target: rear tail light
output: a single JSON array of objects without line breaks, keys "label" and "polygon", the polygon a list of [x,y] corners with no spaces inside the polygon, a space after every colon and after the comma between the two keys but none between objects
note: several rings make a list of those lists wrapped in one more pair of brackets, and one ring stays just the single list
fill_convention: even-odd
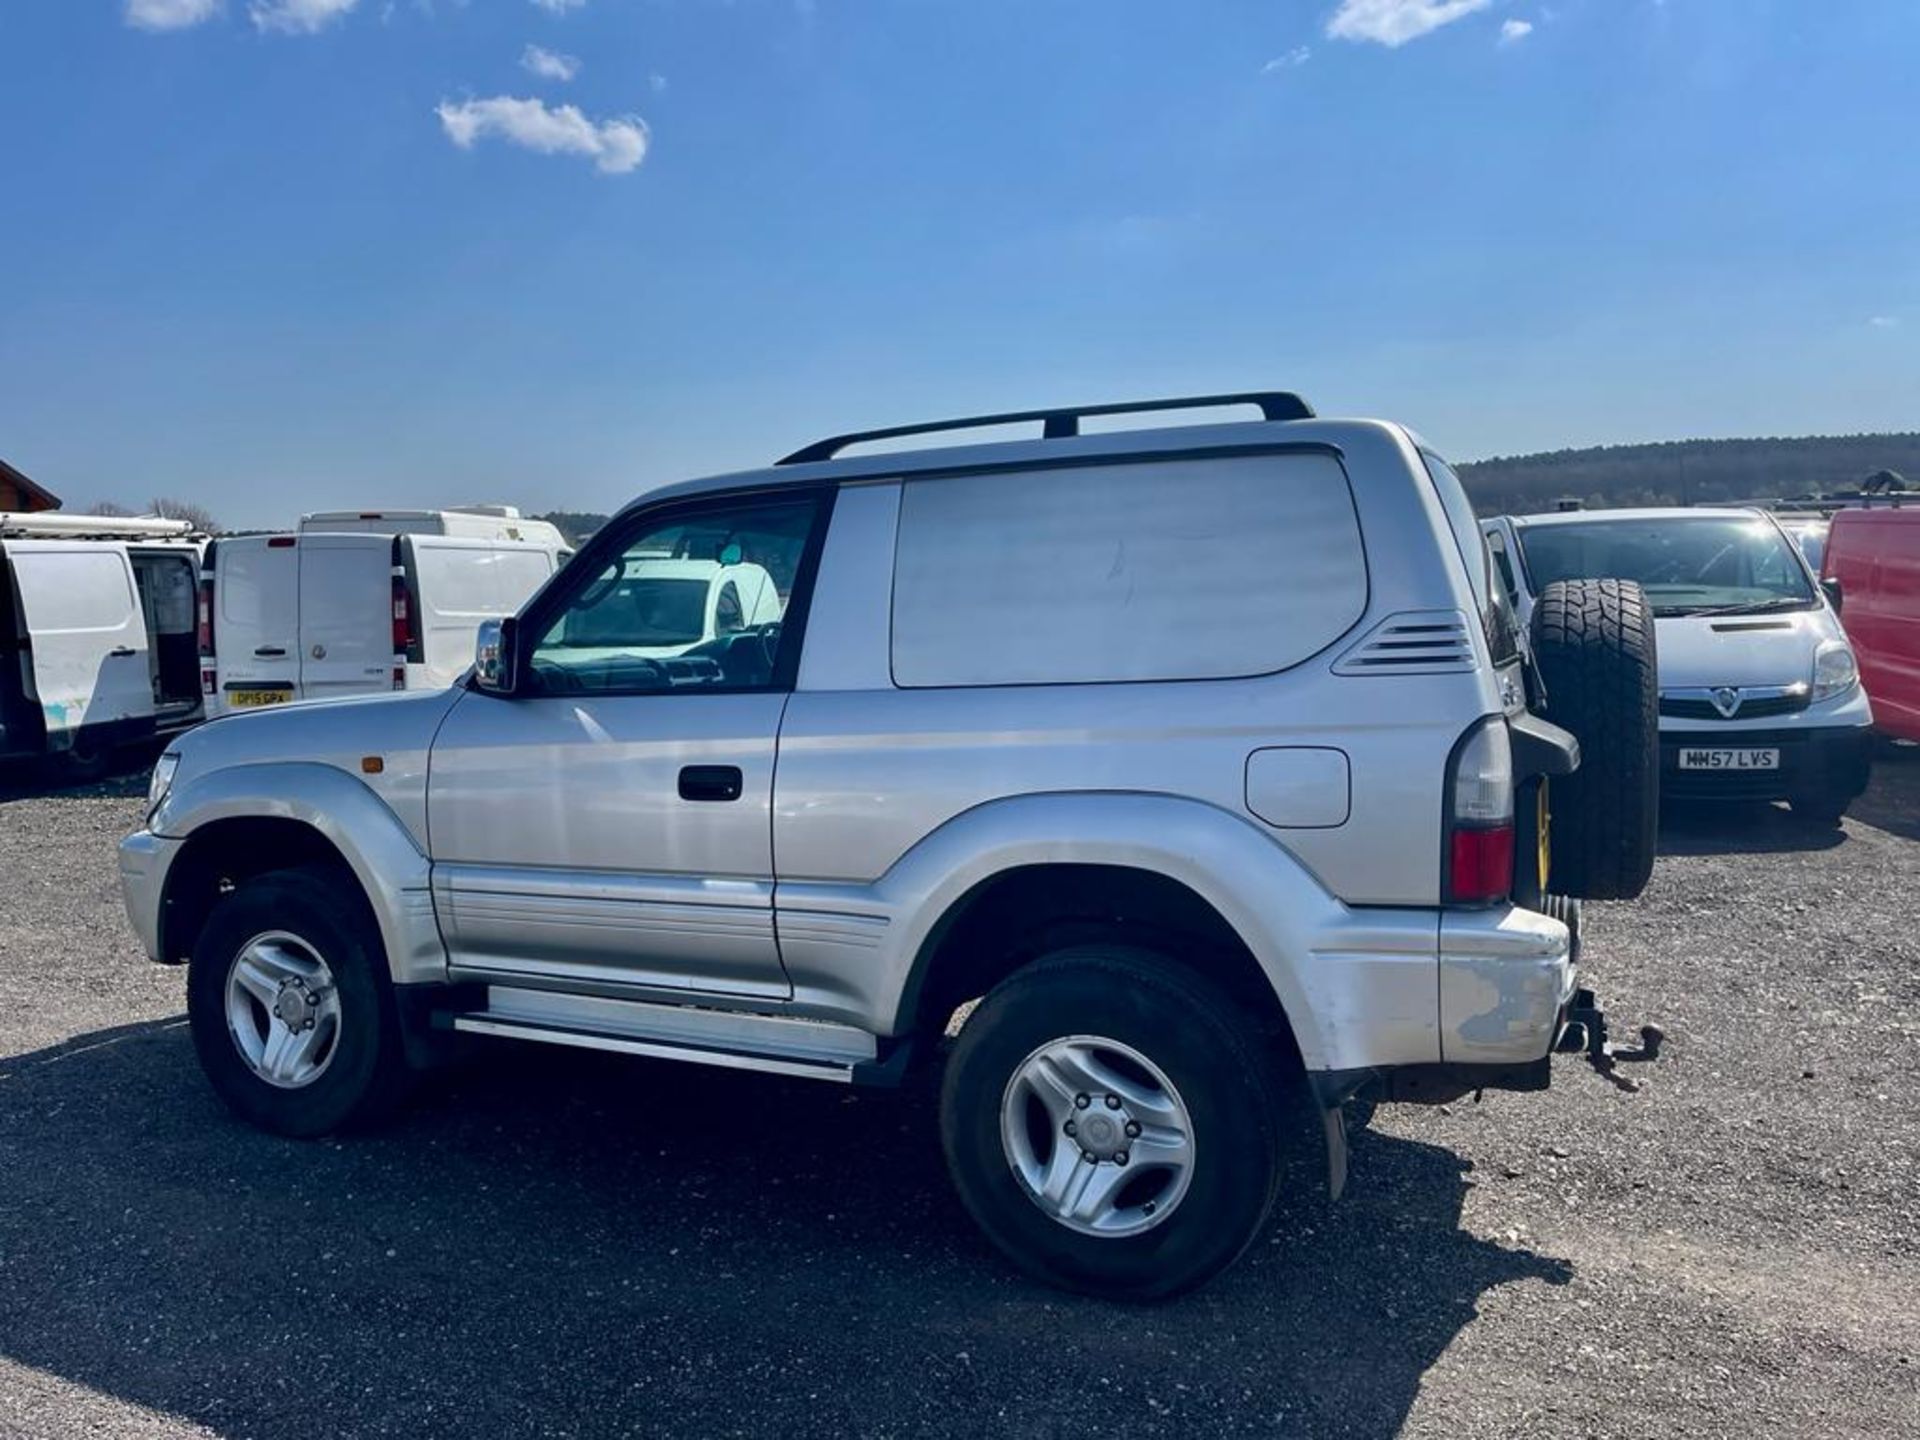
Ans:
[{"label": "rear tail light", "polygon": [[413,638],[411,604],[405,575],[396,571],[391,580],[392,652],[397,657],[406,657],[410,652]]},{"label": "rear tail light", "polygon": [[203,667],[200,672],[201,687],[203,695],[207,697],[214,697],[217,692],[217,673],[213,668]]},{"label": "rear tail light", "polygon": [[197,608],[197,642],[199,656],[211,657],[215,654],[214,607],[214,583],[211,577],[201,579],[198,593]]},{"label": "rear tail light", "polygon": [[1447,902],[1464,905],[1492,905],[1511,896],[1515,844],[1513,775],[1510,743],[1505,720],[1494,716],[1473,726],[1456,746],[1449,767],[1446,802],[1444,870]]}]

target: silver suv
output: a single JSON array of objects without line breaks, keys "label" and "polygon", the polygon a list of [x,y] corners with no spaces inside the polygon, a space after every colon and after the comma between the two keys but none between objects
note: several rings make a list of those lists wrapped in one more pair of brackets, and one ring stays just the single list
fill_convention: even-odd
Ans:
[{"label": "silver suv", "polygon": [[[764,470],[668,487],[630,505],[515,617],[484,627],[474,670],[455,688],[224,719],[176,741],[155,770],[148,821],[120,850],[132,924],[156,961],[187,964],[192,1035],[211,1084],[247,1120],[286,1135],[323,1134],[391,1105],[411,1075],[475,1037],[503,1037],[873,1086],[941,1062],[940,1124],[956,1188],[981,1227],[1014,1261],[1053,1283],[1104,1294],[1157,1297],[1200,1284],[1248,1246],[1302,1154],[1324,1151],[1333,1193],[1344,1183],[1346,1130],[1376,1099],[1442,1101],[1479,1088],[1539,1089],[1576,1005],[1578,894],[1633,894],[1647,878],[1653,747],[1651,632],[1632,587],[1590,582],[1542,599],[1563,630],[1533,647],[1578,680],[1579,713],[1556,714],[1519,650],[1471,511],[1453,471],[1398,424],[1319,420],[1295,395],[1267,393],[988,417],[833,438]],[[1254,422],[1080,433],[1085,417],[1217,405],[1257,405]],[[1040,439],[885,452],[872,442],[1019,422],[1039,424]],[[1547,777],[1575,844],[1549,855]],[[767,577],[779,601],[730,593],[712,575]]]}]

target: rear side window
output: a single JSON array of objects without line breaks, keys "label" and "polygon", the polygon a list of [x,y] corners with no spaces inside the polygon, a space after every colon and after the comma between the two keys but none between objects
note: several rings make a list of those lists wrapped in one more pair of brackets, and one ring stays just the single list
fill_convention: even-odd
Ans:
[{"label": "rear side window", "polygon": [[903,487],[895,565],[892,635],[892,677],[902,688],[1217,679],[1270,673],[1298,664],[1329,645],[1357,621],[1367,605],[1367,576],[1359,526],[1345,472],[1332,456],[1303,453],[1074,467],[907,481]]},{"label": "rear side window", "polygon": [[1519,656],[1515,628],[1507,602],[1507,589],[1495,590],[1488,543],[1455,470],[1437,455],[1423,450],[1422,458],[1443,507],[1467,573],[1493,664],[1503,665]]},{"label": "rear side window", "polygon": [[421,604],[428,614],[475,619],[507,613],[498,603],[496,577],[497,557],[491,549],[439,546],[415,542],[413,554]]},{"label": "rear side window", "polygon": [[134,596],[125,561],[117,551],[103,549],[91,552],[71,550],[48,553],[19,552],[13,557],[23,590],[32,591],[26,605],[31,628],[53,632],[115,631],[126,625],[134,610]]}]

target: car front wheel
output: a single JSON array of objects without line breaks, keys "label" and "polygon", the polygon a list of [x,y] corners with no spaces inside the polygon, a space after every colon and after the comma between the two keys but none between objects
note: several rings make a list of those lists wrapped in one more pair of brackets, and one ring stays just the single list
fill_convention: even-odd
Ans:
[{"label": "car front wheel", "polygon": [[402,1093],[407,1075],[395,1006],[384,972],[384,953],[377,928],[350,876],[318,865],[272,872],[246,881],[216,905],[192,954],[188,980],[189,1021],[198,1058],[213,1088],[235,1113],[263,1129],[290,1136],[313,1137],[374,1117]]}]

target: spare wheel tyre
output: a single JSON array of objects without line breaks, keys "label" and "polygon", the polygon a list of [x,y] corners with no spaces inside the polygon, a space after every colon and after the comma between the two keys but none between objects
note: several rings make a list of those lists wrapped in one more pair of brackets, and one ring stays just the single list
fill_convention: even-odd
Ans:
[{"label": "spare wheel tyre", "polygon": [[1653,613],[1638,583],[1608,579],[1556,582],[1539,595],[1532,617],[1531,647],[1544,693],[1544,716],[1577,737],[1582,755],[1576,772],[1550,781],[1550,890],[1565,895],[1595,900],[1634,899],[1650,878],[1656,847],[1659,766],[1657,654]]}]

